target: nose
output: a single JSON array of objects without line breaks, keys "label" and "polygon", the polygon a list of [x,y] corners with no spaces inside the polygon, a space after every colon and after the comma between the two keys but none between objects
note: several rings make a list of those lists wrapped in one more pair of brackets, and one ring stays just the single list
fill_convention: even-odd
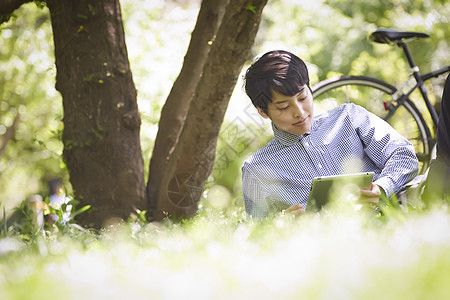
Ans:
[{"label": "nose", "polygon": [[294,107],[293,113],[295,118],[299,118],[299,117],[303,116],[304,112],[302,104],[297,102],[295,106]]}]

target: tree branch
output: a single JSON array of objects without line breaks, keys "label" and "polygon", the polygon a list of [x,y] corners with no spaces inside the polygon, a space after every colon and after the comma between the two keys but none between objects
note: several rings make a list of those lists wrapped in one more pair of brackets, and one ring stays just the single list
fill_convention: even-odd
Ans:
[{"label": "tree branch", "polygon": [[16,130],[17,127],[20,119],[20,117],[19,113],[17,113],[11,126],[7,128],[7,129],[3,137],[3,140],[1,144],[0,145],[0,156],[1,156],[6,148],[8,141],[14,138]]},{"label": "tree branch", "polygon": [[30,2],[32,2],[32,0],[4,0],[0,2],[0,24],[1,24],[8,21],[9,20],[12,13],[23,4]]},{"label": "tree branch", "polygon": [[[149,199],[155,202],[149,201],[149,209],[153,220],[161,220],[167,217],[186,218],[193,216],[197,211],[204,186],[213,166],[218,135],[230,98],[242,68],[253,44],[261,19],[262,11],[268,0],[230,0],[225,8],[222,8],[224,14],[214,35],[206,44],[211,47],[205,55],[205,59],[200,66],[201,70],[199,78],[195,83],[185,120],[172,151],[158,159],[165,163],[149,180],[149,187],[157,187],[153,189],[147,188]],[[173,122],[162,124],[160,119],[160,127],[173,127]],[[200,27],[209,26],[209,22],[196,24]]]},{"label": "tree branch", "polygon": [[147,193],[150,210],[156,207],[158,192],[161,186],[162,178],[161,174],[167,173],[167,165],[176,146],[188,112],[190,103],[195,94],[195,90],[202,75],[204,65],[211,48],[211,41],[214,40],[229,1],[230,0],[203,0],[200,9],[195,27],[192,33],[190,43],[184,59],[183,65],[179,75],[175,81],[170,93],[162,110],[159,122],[159,127],[152,156],[150,161],[149,174],[147,186]]}]

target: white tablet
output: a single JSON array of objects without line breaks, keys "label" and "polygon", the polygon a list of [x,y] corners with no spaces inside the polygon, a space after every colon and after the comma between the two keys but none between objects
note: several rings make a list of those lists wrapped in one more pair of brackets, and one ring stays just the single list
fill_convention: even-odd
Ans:
[{"label": "white tablet", "polygon": [[356,187],[358,190],[362,188],[370,188],[374,174],[373,172],[367,172],[363,173],[358,173],[319,177],[313,178],[310,191],[308,198],[306,211],[317,211],[327,204],[334,193],[340,188],[344,189],[350,193],[351,193],[352,187]]}]

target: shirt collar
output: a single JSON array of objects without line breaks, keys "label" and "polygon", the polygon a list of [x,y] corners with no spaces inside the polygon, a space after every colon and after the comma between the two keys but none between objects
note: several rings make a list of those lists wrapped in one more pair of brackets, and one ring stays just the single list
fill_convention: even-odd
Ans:
[{"label": "shirt collar", "polygon": [[315,119],[313,117],[312,124],[310,131],[309,131],[302,135],[297,135],[282,131],[276,128],[275,124],[272,123],[272,127],[274,134],[275,139],[285,146],[291,146],[293,145],[303,138],[303,137],[311,134],[311,132],[316,130],[318,124],[315,123],[317,123]]}]

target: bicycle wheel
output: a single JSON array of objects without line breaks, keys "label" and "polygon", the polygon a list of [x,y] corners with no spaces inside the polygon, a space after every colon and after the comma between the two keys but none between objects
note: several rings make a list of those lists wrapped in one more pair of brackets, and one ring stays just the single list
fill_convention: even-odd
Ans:
[{"label": "bicycle wheel", "polygon": [[410,99],[402,100],[402,105],[398,105],[398,103],[393,96],[396,91],[395,87],[379,80],[373,78],[361,76],[344,76],[339,78],[335,78],[323,81],[312,87],[315,109],[315,113],[320,113],[344,103],[350,102],[364,107],[371,112],[385,120],[395,129],[413,144],[419,161],[419,173],[425,172],[429,164],[432,142],[430,131],[418,109]]}]

